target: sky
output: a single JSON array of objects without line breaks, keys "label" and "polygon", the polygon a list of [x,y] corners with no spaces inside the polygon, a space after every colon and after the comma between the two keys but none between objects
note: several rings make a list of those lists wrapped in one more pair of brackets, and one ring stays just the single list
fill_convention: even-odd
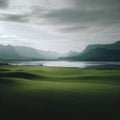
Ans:
[{"label": "sky", "polygon": [[56,51],[62,53],[67,52],[71,50],[81,52],[88,44],[105,44],[112,43],[116,41],[120,40],[120,0],[0,0],[0,44],[6,45],[11,44],[9,45],[22,46],[27,46],[42,50],[46,50]]}]

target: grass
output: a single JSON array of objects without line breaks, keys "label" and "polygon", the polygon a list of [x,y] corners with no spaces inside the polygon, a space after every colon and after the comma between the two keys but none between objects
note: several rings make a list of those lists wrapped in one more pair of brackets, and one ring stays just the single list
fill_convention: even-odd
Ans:
[{"label": "grass", "polygon": [[75,120],[94,119],[98,120],[104,119],[106,120],[111,118],[115,120],[120,118],[120,70],[104,69],[106,70],[89,69],[67,68],[46,67],[40,66],[9,66],[0,66],[0,116],[3,120],[12,118],[19,119],[23,119],[30,120],[28,119],[37,120],[63,120],[61,119],[70,120]]}]

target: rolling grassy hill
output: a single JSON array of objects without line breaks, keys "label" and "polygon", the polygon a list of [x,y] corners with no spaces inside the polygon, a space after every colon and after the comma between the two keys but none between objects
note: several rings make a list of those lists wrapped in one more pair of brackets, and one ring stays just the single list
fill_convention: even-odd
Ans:
[{"label": "rolling grassy hill", "polygon": [[65,120],[95,119],[99,120],[104,119],[120,119],[120,90],[120,70],[111,70],[107,69],[103,70],[91,69],[66,68],[55,68],[51,67],[33,66],[7,66],[2,65],[4,66],[0,66],[0,117],[6,119],[23,119],[30,120],[28,119],[34,120],[32,119],[39,120],[56,120],[67,119]]}]

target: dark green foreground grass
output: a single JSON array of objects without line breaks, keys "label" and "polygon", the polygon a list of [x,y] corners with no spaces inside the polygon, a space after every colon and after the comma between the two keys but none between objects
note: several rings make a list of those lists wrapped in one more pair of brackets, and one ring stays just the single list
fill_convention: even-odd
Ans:
[{"label": "dark green foreground grass", "polygon": [[64,120],[82,120],[86,119],[93,120],[91,119],[100,120],[107,120],[111,119],[115,120],[120,119],[120,70],[101,70],[89,69],[67,68],[57,68],[37,66],[1,66],[0,69],[0,120],[7,120],[11,119],[22,120]]}]

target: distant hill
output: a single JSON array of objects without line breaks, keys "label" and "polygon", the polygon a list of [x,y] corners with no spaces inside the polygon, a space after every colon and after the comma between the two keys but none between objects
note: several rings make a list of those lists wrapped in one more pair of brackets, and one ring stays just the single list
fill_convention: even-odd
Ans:
[{"label": "distant hill", "polygon": [[58,58],[59,56],[60,58],[60,54],[56,52],[46,51],[38,50],[30,47],[18,46],[13,46],[9,45],[5,46],[4,45],[0,45],[0,60],[53,60]]},{"label": "distant hill", "polygon": [[91,45],[87,46],[86,49],[77,55],[65,57],[64,58],[60,58],[60,59],[69,60],[84,61],[120,61],[120,41],[116,42],[112,44],[107,44],[103,45],[99,44]]}]

